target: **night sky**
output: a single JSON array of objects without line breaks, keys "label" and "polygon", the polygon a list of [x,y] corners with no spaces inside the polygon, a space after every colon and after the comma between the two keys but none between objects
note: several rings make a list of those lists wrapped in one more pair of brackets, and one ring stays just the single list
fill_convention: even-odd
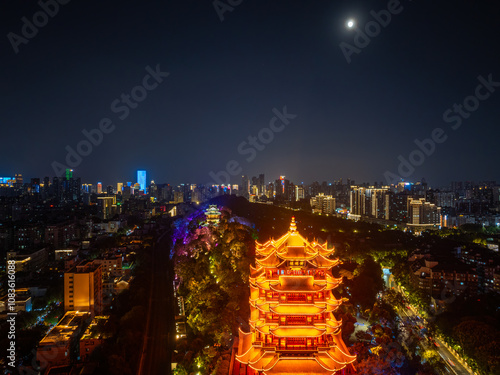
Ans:
[{"label": "night sky", "polygon": [[[399,155],[407,159],[414,150],[419,150],[414,141],[430,137],[441,127],[441,142],[421,160],[415,152],[416,169],[402,178],[417,181],[424,177],[434,188],[456,180],[500,180],[499,168],[500,104],[500,83],[478,89],[483,100],[474,99],[481,75],[487,81],[500,82],[499,6],[497,1],[401,1],[398,7],[396,1],[315,1],[222,0],[218,3],[232,9],[219,16],[212,1],[189,1],[65,0],[48,20],[38,13],[38,33],[22,40],[23,16],[30,22],[42,8],[34,1],[3,0],[1,5],[0,116],[1,123],[0,176],[22,173],[26,178],[54,176],[53,161],[66,165],[67,145],[74,149],[86,138],[81,131],[98,128],[103,118],[107,132],[89,154],[74,164],[75,174],[87,183],[135,181],[135,170],[144,168],[157,183],[201,183],[210,181],[209,172],[225,171],[228,161],[235,160],[241,168],[231,182],[240,183],[242,173],[250,176],[265,173],[267,182],[283,174],[296,183],[352,178],[359,182],[385,181],[386,170],[398,175]],[[366,24],[375,19],[369,12],[386,10],[391,6],[399,12],[379,32],[372,21],[370,43],[352,53],[349,64],[339,45],[343,42],[357,48],[353,38],[360,33],[345,26],[349,18],[355,19],[357,28],[366,34]],[[460,123],[449,113],[447,122],[442,115],[456,104],[473,108]],[[126,114],[120,95],[133,92],[143,100]],[[260,135],[271,141],[259,150],[249,152],[248,137]],[[290,118],[285,127],[280,120],[272,123],[279,132],[266,131],[276,112],[283,112],[284,106]],[[170,73],[146,81],[150,91],[140,87],[149,70]]]}]

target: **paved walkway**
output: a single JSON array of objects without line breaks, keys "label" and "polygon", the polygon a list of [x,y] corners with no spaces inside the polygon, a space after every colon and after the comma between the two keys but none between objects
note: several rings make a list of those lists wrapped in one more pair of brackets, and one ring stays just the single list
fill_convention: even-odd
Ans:
[{"label": "paved walkway", "polygon": [[356,336],[356,333],[359,331],[366,332],[370,324],[369,322],[360,316],[358,316],[356,317],[357,321],[354,325],[355,325],[355,329],[353,333],[351,334],[350,339],[350,340],[355,341],[359,341]]}]

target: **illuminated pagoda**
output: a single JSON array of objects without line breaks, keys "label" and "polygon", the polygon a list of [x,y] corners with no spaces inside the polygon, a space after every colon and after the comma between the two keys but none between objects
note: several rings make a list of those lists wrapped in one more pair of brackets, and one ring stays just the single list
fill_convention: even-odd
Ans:
[{"label": "illuminated pagoda", "polygon": [[208,224],[218,224],[220,221],[221,213],[218,209],[216,205],[209,205],[209,207],[204,211],[206,218],[207,225]]},{"label": "illuminated pagoda", "polygon": [[353,363],[357,357],[350,354],[341,336],[341,320],[337,320],[333,314],[344,300],[335,298],[332,290],[338,287],[342,279],[332,277],[331,268],[339,264],[339,259],[329,259],[335,249],[328,249],[326,245],[308,241],[297,232],[295,220],[293,217],[289,231],[277,240],[271,240],[263,244],[256,243],[256,267],[250,267],[250,332],[243,332],[240,328],[237,360],[258,374],[350,374],[356,372]]}]

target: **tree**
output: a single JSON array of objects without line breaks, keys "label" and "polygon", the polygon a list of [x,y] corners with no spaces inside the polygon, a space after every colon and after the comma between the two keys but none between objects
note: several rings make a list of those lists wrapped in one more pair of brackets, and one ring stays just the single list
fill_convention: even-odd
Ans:
[{"label": "tree", "polygon": [[345,285],[350,285],[350,289],[352,297],[353,303],[361,305],[364,309],[372,307],[375,302],[378,293],[383,290],[384,285],[382,277],[382,271],[380,265],[375,262],[371,257],[368,257],[359,268],[355,270],[354,274],[356,277]]}]

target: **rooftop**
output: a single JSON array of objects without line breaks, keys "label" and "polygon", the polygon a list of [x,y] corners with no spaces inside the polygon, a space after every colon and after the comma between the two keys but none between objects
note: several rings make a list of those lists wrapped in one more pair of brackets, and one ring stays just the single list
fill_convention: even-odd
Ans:
[{"label": "rooftop", "polygon": [[58,323],[57,325],[50,330],[44,338],[40,341],[39,345],[51,345],[68,341],[75,335],[77,330],[85,321],[90,318],[91,314],[88,312],[68,311]]}]

